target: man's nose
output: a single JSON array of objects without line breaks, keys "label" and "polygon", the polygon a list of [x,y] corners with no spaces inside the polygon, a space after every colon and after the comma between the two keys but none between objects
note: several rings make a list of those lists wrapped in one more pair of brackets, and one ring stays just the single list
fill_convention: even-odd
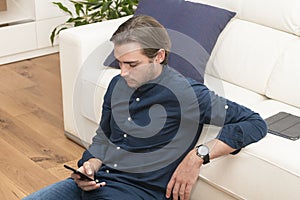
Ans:
[{"label": "man's nose", "polygon": [[126,77],[129,73],[129,67],[125,65],[127,64],[121,64],[120,62],[120,67],[121,71],[120,75],[123,77]]}]

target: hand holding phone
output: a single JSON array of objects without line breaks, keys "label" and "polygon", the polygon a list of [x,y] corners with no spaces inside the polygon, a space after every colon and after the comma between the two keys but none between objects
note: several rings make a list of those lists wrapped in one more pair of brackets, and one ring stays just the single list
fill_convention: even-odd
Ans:
[{"label": "hand holding phone", "polygon": [[94,179],[90,177],[85,174],[84,174],[81,172],[67,165],[64,165],[65,168],[72,171],[73,173],[79,175],[81,180],[94,181],[97,183],[101,182],[97,179]]}]

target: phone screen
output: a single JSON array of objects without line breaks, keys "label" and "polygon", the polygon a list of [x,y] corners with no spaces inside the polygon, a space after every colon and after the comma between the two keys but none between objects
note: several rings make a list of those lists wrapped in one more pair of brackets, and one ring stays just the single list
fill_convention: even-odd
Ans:
[{"label": "phone screen", "polygon": [[77,170],[67,165],[64,165],[65,168],[70,170],[74,173],[79,175],[80,176],[82,180],[95,181],[97,183],[99,183],[99,180],[97,179],[93,179],[88,176],[85,174],[84,174]]}]

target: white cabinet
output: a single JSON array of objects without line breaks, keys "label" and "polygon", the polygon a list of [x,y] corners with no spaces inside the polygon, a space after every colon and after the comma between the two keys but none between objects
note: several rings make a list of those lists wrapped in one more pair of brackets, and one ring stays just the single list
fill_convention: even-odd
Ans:
[{"label": "white cabinet", "polygon": [[68,16],[52,3],[52,1],[61,2],[66,5],[70,5],[71,7],[69,0],[7,0],[7,10],[0,12],[0,64],[3,64],[20,60],[39,56],[56,52],[58,51],[57,42],[52,46],[50,40],[50,36],[52,31],[57,25],[61,24],[67,20]]},{"label": "white cabinet", "polygon": [[28,22],[28,23],[13,25],[15,26],[9,26],[0,28],[0,44],[1,42],[0,54],[2,57],[11,55],[32,50],[36,48],[37,47],[36,34],[36,27],[34,22]]}]

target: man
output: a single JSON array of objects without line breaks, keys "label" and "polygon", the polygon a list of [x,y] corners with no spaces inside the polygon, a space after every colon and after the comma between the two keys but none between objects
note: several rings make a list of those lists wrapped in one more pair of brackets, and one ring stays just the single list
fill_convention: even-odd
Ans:
[{"label": "man", "polygon": [[[204,85],[183,76],[166,65],[171,44],[166,30],[154,18],[147,16],[134,16],[120,26],[110,39],[114,44],[114,54],[120,65],[121,73],[112,79],[104,98],[103,109],[100,125],[89,149],[85,151],[79,163],[79,171],[93,178],[98,178],[100,182],[82,180],[78,174],[71,174],[72,179],[65,180],[45,188],[24,199],[127,199],[144,199],[149,200],[160,199],[188,200],[199,173],[202,165],[207,163],[212,159],[232,153],[236,153],[242,148],[263,138],[266,133],[266,124],[258,114],[238,104],[217,96]],[[204,144],[196,145],[204,124],[210,124],[222,126],[217,138]]]}]

